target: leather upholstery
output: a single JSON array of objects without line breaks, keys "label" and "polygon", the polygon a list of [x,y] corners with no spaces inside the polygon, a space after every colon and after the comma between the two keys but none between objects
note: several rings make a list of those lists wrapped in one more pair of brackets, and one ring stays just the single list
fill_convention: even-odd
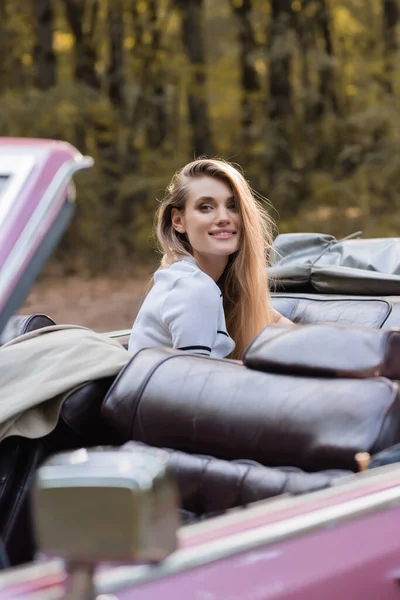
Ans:
[{"label": "leather upholstery", "polygon": [[105,379],[91,382],[71,394],[64,403],[57,427],[49,434],[41,439],[27,439],[15,436],[6,439],[1,442],[0,463],[0,538],[4,543],[11,565],[18,565],[32,560],[36,549],[32,529],[29,493],[32,486],[36,470],[47,457],[57,452],[99,445],[120,445],[122,441],[119,435],[101,417],[100,410],[103,399],[114,378]]},{"label": "leather upholstery", "polygon": [[162,348],[141,350],[121,372],[106,396],[102,410],[104,417],[116,427],[125,440],[138,440],[154,446],[167,447],[194,453],[201,452],[225,459],[252,459],[269,466],[294,466],[310,471],[333,468],[355,469],[354,455],[359,451],[374,453],[400,441],[400,400],[397,384],[383,378],[363,379],[335,379],[296,377],[258,372],[231,361],[184,354],[178,351]]},{"label": "leather upholstery", "polygon": [[[21,564],[33,559],[34,543],[30,517],[30,509],[28,498],[34,475],[36,469],[47,455],[48,450],[42,440],[33,440],[14,436],[1,441],[0,464],[0,537],[4,545],[10,565]],[[11,318],[0,335],[0,346],[23,334],[43,327],[56,324],[51,318],[41,314],[35,314],[28,316],[17,315]]]},{"label": "leather upholstery", "polygon": [[290,327],[276,325],[265,328],[246,350],[243,361],[247,367],[267,372],[303,375],[338,377],[371,377],[382,376],[400,381],[400,331],[360,328],[332,323]]},{"label": "leather upholstery", "polygon": [[[57,428],[42,439],[34,440],[14,436],[1,441],[0,464],[0,538],[4,543],[11,566],[33,560],[35,548],[31,522],[29,495],[36,469],[49,455],[60,451],[99,445],[119,445],[122,441],[118,433],[101,418],[101,404],[114,378],[110,377],[88,383],[70,394],[63,404]],[[43,315],[33,315],[29,317],[13,317],[7,325],[0,339],[2,344],[10,340],[29,331],[54,324],[53,320]]]},{"label": "leather upholstery", "polygon": [[41,440],[26,439],[14,436],[2,441],[0,456],[0,538],[4,544],[10,565],[22,564],[33,559],[35,547],[31,523],[29,495],[36,469],[47,456],[47,449]]},{"label": "leather upholstery", "polygon": [[118,445],[123,443],[123,439],[109,424],[105,422],[101,414],[101,406],[107,392],[114,380],[113,376],[90,382],[70,394],[64,402],[57,427],[43,439],[50,453],[71,450],[82,447],[92,447],[100,445]]},{"label": "leather upholstery", "polygon": [[274,308],[297,324],[324,323],[330,322],[348,324],[362,327],[383,328],[387,329],[400,326],[400,296],[376,297],[342,296],[315,294],[300,294],[296,293],[290,294],[272,293],[272,301]]},{"label": "leather upholstery", "polygon": [[0,346],[23,334],[48,326],[55,325],[55,322],[48,316],[41,314],[34,314],[29,316],[19,315],[11,317],[3,330],[0,334]]},{"label": "leather upholstery", "polygon": [[[212,513],[216,513],[264,499],[274,497],[284,493],[297,494],[309,492],[328,487],[341,478],[351,474],[351,471],[339,470],[323,471],[316,473],[308,473],[293,467],[277,467],[269,468],[252,461],[229,461],[217,459],[211,456],[189,454],[176,450],[163,448],[169,454],[168,467],[175,476],[180,494],[182,508],[198,516],[203,516]],[[133,450],[143,445],[136,442],[130,442],[122,447]]]}]

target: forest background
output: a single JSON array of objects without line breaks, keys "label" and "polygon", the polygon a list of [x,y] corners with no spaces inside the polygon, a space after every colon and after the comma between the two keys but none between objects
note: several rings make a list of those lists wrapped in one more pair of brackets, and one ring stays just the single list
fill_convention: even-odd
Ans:
[{"label": "forest background", "polygon": [[51,265],[60,276],[131,276],[151,267],[157,258],[151,232],[155,210],[174,171],[195,156],[223,157],[241,165],[250,184],[270,201],[269,209],[281,232],[318,231],[343,236],[361,229],[365,236],[398,236],[400,232],[400,0],[1,0],[0,7],[0,135],[45,137],[67,140],[96,159],[95,168],[77,177],[77,214]]}]

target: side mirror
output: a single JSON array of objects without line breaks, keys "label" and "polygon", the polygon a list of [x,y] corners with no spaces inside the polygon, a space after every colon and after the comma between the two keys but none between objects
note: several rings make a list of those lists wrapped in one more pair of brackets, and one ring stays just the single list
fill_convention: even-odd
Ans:
[{"label": "side mirror", "polygon": [[69,564],[92,565],[101,561],[115,561],[156,562],[162,560],[176,549],[177,543],[176,533],[179,526],[177,487],[167,468],[168,455],[161,450],[137,447],[134,451],[128,449],[82,450],[55,455],[38,470],[34,494],[34,517],[37,541],[44,554],[62,556]]}]

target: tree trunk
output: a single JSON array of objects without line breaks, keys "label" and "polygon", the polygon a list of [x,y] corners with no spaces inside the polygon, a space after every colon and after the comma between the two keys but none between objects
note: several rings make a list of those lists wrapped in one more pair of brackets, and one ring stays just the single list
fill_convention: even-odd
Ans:
[{"label": "tree trunk", "polygon": [[315,21],[317,29],[317,36],[321,36],[324,42],[326,56],[326,60],[322,64],[319,71],[319,87],[320,95],[321,113],[330,110],[337,114],[339,113],[339,106],[336,92],[334,63],[333,61],[334,57],[329,14],[326,0],[319,0],[319,5]]},{"label": "tree trunk", "polygon": [[154,57],[149,94],[148,144],[151,149],[159,149],[162,145],[167,135],[167,124],[168,120],[166,103],[165,74],[158,58],[161,42],[161,34],[160,25],[158,22],[158,0],[149,0],[148,4],[149,16],[149,21],[151,36],[151,53]]},{"label": "tree trunk", "polygon": [[293,50],[290,43],[290,32],[293,25],[292,6],[292,0],[271,0],[271,18],[269,28],[268,44],[269,62],[269,101],[267,106],[272,132],[270,143],[270,150],[271,158],[269,166],[270,179],[271,185],[276,181],[278,170],[283,169],[290,169],[292,165],[291,149],[289,127],[289,121],[292,114],[292,97],[291,76],[292,56]]},{"label": "tree trunk", "polygon": [[383,33],[385,62],[385,77],[384,86],[389,93],[393,93],[393,83],[394,61],[398,60],[397,53],[399,49],[399,46],[397,38],[397,28],[399,21],[399,8],[396,0],[383,0]]},{"label": "tree trunk", "polygon": [[244,143],[245,148],[253,142],[258,136],[255,132],[257,125],[257,108],[259,108],[260,103],[261,83],[252,56],[255,52],[257,48],[257,44],[251,19],[252,7],[252,0],[244,0],[239,6],[232,0],[231,5],[233,13],[236,18],[239,30],[238,38],[240,50],[241,93],[242,94],[241,105],[241,117]]},{"label": "tree trunk", "polygon": [[[296,13],[295,24],[302,55],[304,79],[303,84],[305,95],[305,122],[311,124],[319,121],[322,115],[329,111],[339,114],[339,104],[337,99],[334,62],[334,57],[328,8],[325,0],[303,0],[301,10]],[[308,62],[310,54],[315,49],[322,50],[325,54],[324,58],[319,63],[317,74],[317,85],[313,87],[311,75]]]},{"label": "tree trunk", "polygon": [[271,0],[271,18],[269,30],[269,82],[270,92],[269,115],[272,120],[281,119],[285,119],[291,111],[292,106],[290,77],[291,73],[292,52],[289,41],[289,33],[293,25],[292,6],[292,0]]},{"label": "tree trunk", "polygon": [[181,16],[181,35],[184,49],[191,65],[188,93],[188,100],[189,122],[191,130],[192,148],[196,156],[212,154],[212,146],[210,121],[208,112],[207,93],[206,62],[205,56],[203,23],[204,15],[204,0],[176,0],[176,4],[180,10]]},{"label": "tree trunk", "polygon": [[108,69],[108,90],[111,103],[117,108],[123,109],[124,87],[124,33],[123,8],[117,0],[114,0],[108,3],[108,21],[110,44],[110,53]]},{"label": "tree trunk", "polygon": [[100,80],[97,74],[95,66],[97,56],[93,40],[94,29],[97,17],[98,7],[98,0],[94,0],[92,6],[92,15],[91,15],[89,31],[84,31],[83,27],[84,13],[84,7],[83,9],[84,0],[64,0],[66,8],[66,14],[68,22],[75,39],[75,50],[76,54],[75,61],[75,72],[77,80],[94,89],[100,89]]},{"label": "tree trunk", "polygon": [[383,0],[383,10],[384,32],[384,40],[386,52],[392,52],[398,50],[398,43],[397,39],[396,30],[399,20],[399,8],[396,0]]},{"label": "tree trunk", "polygon": [[7,27],[7,0],[4,0],[3,3],[0,3],[0,56],[3,58],[0,61],[0,90],[6,89],[10,84],[8,76],[8,64],[9,60],[7,60],[8,52],[9,48],[8,45],[9,43]]},{"label": "tree trunk", "polygon": [[56,63],[55,54],[53,48],[53,42],[54,22],[52,4],[52,0],[34,0],[33,5],[34,14],[36,21],[36,42],[34,56],[36,71],[36,84],[38,88],[45,90],[53,86],[56,80]]}]

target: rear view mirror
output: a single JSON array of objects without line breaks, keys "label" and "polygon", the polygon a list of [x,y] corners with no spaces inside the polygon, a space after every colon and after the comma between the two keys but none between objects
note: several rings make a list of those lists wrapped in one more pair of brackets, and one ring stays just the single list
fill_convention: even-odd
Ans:
[{"label": "rear view mirror", "polygon": [[153,562],[160,561],[176,549],[177,542],[176,533],[179,526],[178,515],[178,495],[174,481],[167,469],[167,454],[160,450],[148,448],[138,448],[134,451],[122,449],[90,450],[83,449],[54,456],[38,470],[34,495],[34,508],[36,537],[41,550],[46,554],[65,558],[69,564],[93,565],[101,561],[118,561]]}]

